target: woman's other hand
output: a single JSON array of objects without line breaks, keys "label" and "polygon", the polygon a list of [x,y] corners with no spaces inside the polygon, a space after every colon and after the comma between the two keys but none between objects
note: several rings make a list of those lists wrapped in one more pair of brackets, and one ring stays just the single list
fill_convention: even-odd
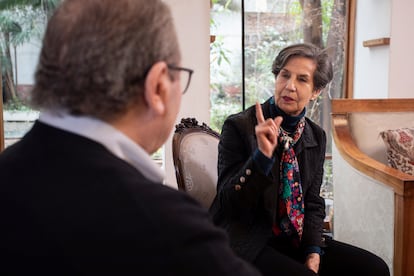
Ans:
[{"label": "woman's other hand", "polygon": [[312,253],[308,255],[306,259],[305,266],[309,269],[315,272],[316,273],[318,273],[320,262],[320,255],[317,253]]},{"label": "woman's other hand", "polygon": [[274,151],[278,144],[279,129],[282,122],[282,117],[277,117],[274,119],[268,118],[270,119],[265,120],[263,114],[261,106],[257,101],[256,103],[256,114],[257,124],[255,128],[255,132],[257,139],[258,144],[258,148],[263,154],[269,158],[272,158]]}]

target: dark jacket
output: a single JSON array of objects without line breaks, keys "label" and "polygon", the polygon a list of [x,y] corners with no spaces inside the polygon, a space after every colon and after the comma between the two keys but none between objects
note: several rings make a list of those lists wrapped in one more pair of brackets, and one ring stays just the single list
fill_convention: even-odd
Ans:
[{"label": "dark jacket", "polygon": [[[242,112],[231,116],[224,122],[219,144],[218,175],[217,195],[210,210],[214,218],[215,223],[226,229],[229,234],[232,248],[242,257],[252,262],[258,254],[272,236],[272,223],[276,213],[277,204],[280,181],[280,159],[281,153],[279,147],[275,152],[275,162],[269,176],[265,176],[253,160],[253,154],[257,148],[257,143],[255,133],[255,127],[257,123],[254,106]],[[323,166],[325,157],[326,139],[325,131],[306,117],[306,125],[301,137],[294,147],[298,160],[305,205],[305,214],[304,227],[301,245],[304,248],[311,246],[324,246],[322,236],[323,220],[325,216],[324,200],[320,196],[320,189],[323,177]],[[261,106],[265,119],[270,118],[270,104],[268,100]]]},{"label": "dark jacket", "polygon": [[151,182],[136,169],[126,162],[116,157],[103,146],[89,139],[37,122],[22,140],[6,149],[0,156],[0,254],[0,275],[186,275],[259,275],[256,271],[234,254],[229,246],[226,233],[213,225],[207,211],[186,194],[158,183]]}]

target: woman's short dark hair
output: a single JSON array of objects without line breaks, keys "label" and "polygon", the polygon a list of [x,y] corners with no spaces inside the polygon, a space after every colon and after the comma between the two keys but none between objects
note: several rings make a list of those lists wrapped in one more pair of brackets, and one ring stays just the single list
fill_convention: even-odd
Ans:
[{"label": "woman's short dark hair", "polygon": [[328,83],[332,80],[333,76],[333,67],[327,52],[311,44],[303,43],[291,45],[281,50],[275,59],[272,65],[272,72],[276,78],[281,69],[286,65],[290,58],[295,57],[303,57],[308,58],[314,61],[316,65],[313,82],[314,82],[314,90],[319,90],[325,88]]},{"label": "woman's short dark hair", "polygon": [[144,84],[147,72],[155,62],[164,61],[171,64],[176,64],[180,62],[180,52],[171,13],[167,5],[161,0],[73,0],[62,2],[48,23],[44,39],[37,70],[35,76],[35,84],[32,94],[32,103],[36,108],[57,109],[63,109],[75,115],[87,115],[105,120],[121,115],[125,112],[130,105],[138,103],[143,98]]}]

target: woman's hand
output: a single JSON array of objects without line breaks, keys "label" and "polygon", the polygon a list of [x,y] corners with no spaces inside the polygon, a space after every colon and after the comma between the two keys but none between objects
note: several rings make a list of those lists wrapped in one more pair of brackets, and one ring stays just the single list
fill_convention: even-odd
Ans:
[{"label": "woman's hand", "polygon": [[315,272],[316,273],[318,273],[319,269],[320,261],[320,255],[317,253],[312,253],[308,255],[306,259],[305,266],[309,269]]},{"label": "woman's hand", "polygon": [[274,119],[270,119],[265,120],[263,114],[261,106],[257,101],[256,104],[256,114],[257,124],[255,128],[255,132],[257,139],[258,144],[258,148],[263,154],[269,158],[272,158],[274,151],[278,144],[279,129],[282,122],[282,117],[277,117]]}]

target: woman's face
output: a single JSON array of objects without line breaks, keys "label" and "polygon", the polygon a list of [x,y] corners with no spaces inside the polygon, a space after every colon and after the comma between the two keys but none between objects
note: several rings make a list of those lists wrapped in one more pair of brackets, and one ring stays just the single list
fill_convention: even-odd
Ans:
[{"label": "woman's face", "polygon": [[310,100],[314,100],[319,94],[321,90],[314,91],[314,85],[313,78],[316,67],[316,65],[314,61],[308,58],[302,57],[291,57],[276,77],[275,86],[275,101],[278,107],[287,114],[293,116],[299,115],[303,110]]}]

